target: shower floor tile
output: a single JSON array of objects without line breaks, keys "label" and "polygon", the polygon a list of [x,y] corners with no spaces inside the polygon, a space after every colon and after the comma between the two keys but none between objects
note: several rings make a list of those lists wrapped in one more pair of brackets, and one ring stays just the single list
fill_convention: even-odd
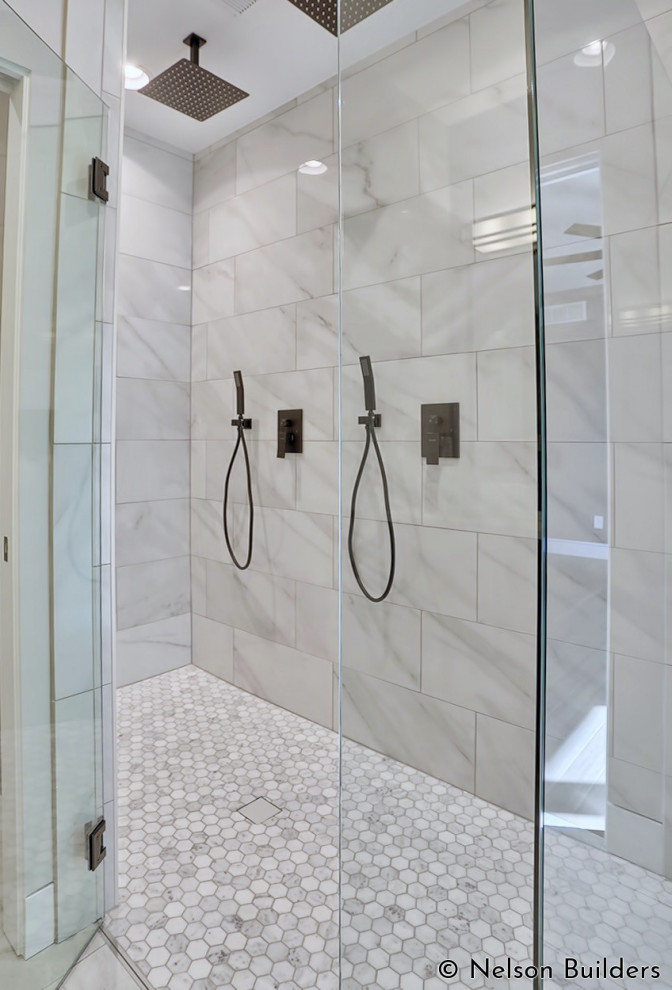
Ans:
[{"label": "shower floor tile", "polygon": [[[338,873],[338,739],[334,733],[243,692],[192,666],[125,687],[118,692],[119,905],[107,916],[106,929],[153,990],[442,990],[449,984],[476,988],[490,985],[482,978],[446,981],[436,975],[437,962],[450,957],[462,970],[471,958],[529,962],[532,943],[533,831],[531,824],[445,783],[350,742],[343,743],[342,954],[339,984]],[[670,883],[563,836],[551,837],[547,860],[547,931],[554,950],[609,953],[601,918],[620,888],[627,887],[626,901],[637,921],[638,952],[660,954],[661,911],[670,911]],[[258,824],[243,817],[246,806],[262,797],[274,807],[275,816]],[[594,940],[579,901],[584,889],[600,938]],[[613,948],[623,953],[623,928],[613,927]],[[641,918],[653,918],[648,931]]]}]

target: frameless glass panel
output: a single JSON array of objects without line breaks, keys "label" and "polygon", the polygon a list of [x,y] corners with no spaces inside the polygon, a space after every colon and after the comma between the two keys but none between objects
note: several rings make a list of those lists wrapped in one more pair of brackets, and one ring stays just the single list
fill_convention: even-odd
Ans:
[{"label": "frameless glass panel", "polygon": [[86,832],[102,814],[100,699],[99,504],[99,401],[94,402],[99,245],[103,227],[101,206],[88,198],[90,161],[101,154],[105,114],[102,103],[4,3],[0,3],[0,162],[5,193],[0,337],[3,465],[2,534],[6,541],[2,575],[2,844],[3,864],[0,984],[26,990],[40,990],[62,978],[90,936],[93,924],[102,915],[102,874],[88,869]]},{"label": "frameless glass panel", "polygon": [[[480,967],[476,981],[508,957],[525,965],[532,959],[536,637],[536,469],[534,268],[527,111],[524,4],[516,1],[468,4],[393,1],[341,36],[341,422],[343,487],[341,681],[342,765],[342,975],[344,988],[470,985],[472,958]],[[386,510],[383,465],[389,494],[389,518]]]},{"label": "frameless glass panel", "polygon": [[612,3],[535,0],[545,329],[547,372],[548,490],[548,626],[545,749],[543,952],[557,979],[583,987],[622,985],[652,986],[672,983],[672,956],[670,952],[669,703],[668,578],[669,568],[668,357],[670,322],[670,294],[668,173],[672,152],[672,65],[664,38],[672,23],[672,4],[627,0]]}]

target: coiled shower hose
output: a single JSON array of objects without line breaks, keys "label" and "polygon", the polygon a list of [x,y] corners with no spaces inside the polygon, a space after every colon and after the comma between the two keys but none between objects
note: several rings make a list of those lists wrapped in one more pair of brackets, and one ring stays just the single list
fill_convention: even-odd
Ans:
[{"label": "coiled shower hose", "polygon": [[[363,422],[366,429],[366,438],[365,447],[353,490],[351,506],[348,545],[350,561],[356,581],[366,598],[375,603],[381,602],[387,598],[390,592],[394,581],[396,565],[396,543],[390,503],[388,482],[383,460],[375,431],[375,413],[370,409],[367,416]],[[390,544],[390,568],[387,582],[384,592],[379,596],[374,596],[367,588],[363,582],[356,562],[354,550],[354,536],[356,516],[356,506],[359,488],[372,443],[375,451],[381,475]]]},{"label": "coiled shower hose", "polygon": [[[232,421],[232,425],[237,425],[237,437],[225,481],[222,513],[224,534],[227,547],[233,563],[240,571],[249,568],[252,559],[254,522],[254,509],[252,492],[251,471],[249,455],[244,433],[246,428],[251,428],[251,420],[244,419],[244,393],[242,373],[238,371],[233,374],[237,392],[237,419]],[[228,508],[230,480],[238,452],[242,445],[246,471],[247,492],[249,508],[249,523],[247,557],[243,564],[235,554],[229,534],[228,521]]]}]

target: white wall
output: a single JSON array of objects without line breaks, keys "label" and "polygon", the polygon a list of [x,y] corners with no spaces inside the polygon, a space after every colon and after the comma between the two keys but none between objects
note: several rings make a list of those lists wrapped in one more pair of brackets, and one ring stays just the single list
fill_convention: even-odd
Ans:
[{"label": "white wall", "polygon": [[[343,726],[346,735],[512,810],[531,816],[534,784],[536,498],[533,271],[529,247],[487,255],[474,251],[472,222],[530,206],[522,4],[506,3],[415,35],[346,78],[343,87],[343,467],[345,514],[364,437],[356,418],[364,411],[358,354],[371,354],[376,376],[381,444],[389,475],[399,554],[395,587],[384,605],[372,605],[360,594],[345,557],[343,612]],[[247,690],[328,726],[335,726],[337,635],[337,318],[337,128],[334,87],[306,96],[274,118],[197,157],[195,175],[192,394],[192,582],[194,662]],[[242,575],[231,566],[221,531],[221,497],[224,474],[233,445],[233,369],[245,374],[256,507],[255,551],[251,569]],[[384,587],[388,555],[378,476],[369,472],[360,501],[357,545],[365,577],[376,589]],[[420,457],[420,405],[440,401],[461,403],[462,457],[427,468]],[[276,410],[296,407],[304,408],[305,453],[278,461],[275,455]],[[238,539],[245,539],[244,491],[239,475],[234,495]],[[301,175],[296,170],[308,158],[322,159],[330,168],[324,176]]]},{"label": "white wall", "polygon": [[191,235],[193,164],[191,156],[165,149],[126,133],[124,147],[117,296],[118,314],[117,359],[117,425],[116,548],[118,685],[126,684],[191,662],[189,482]]}]

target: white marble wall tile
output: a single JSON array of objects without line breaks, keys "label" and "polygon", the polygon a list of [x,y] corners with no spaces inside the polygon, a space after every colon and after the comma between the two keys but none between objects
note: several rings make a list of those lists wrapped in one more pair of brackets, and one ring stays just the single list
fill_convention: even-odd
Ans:
[{"label": "white marble wall tile", "polygon": [[[191,498],[191,552],[198,556],[222,562],[231,562],[226,546],[223,532],[222,505],[221,501]],[[228,516],[232,541],[239,557],[245,554],[247,546],[247,515],[245,519],[245,530],[242,529],[242,513],[236,513],[236,507],[230,506]],[[239,515],[241,518],[239,526]]]},{"label": "white marble wall tile", "polygon": [[161,674],[191,663],[191,618],[188,611],[178,615],[124,629],[120,628],[117,633],[117,686],[121,686]]},{"label": "white marble wall tile", "polygon": [[232,257],[273,242],[293,236],[297,233],[297,186],[296,175],[292,173],[281,177],[217,205],[210,210],[209,239],[210,260],[215,261]]},{"label": "white marble wall tile", "polygon": [[188,556],[168,560],[117,567],[117,626],[119,630],[145,624],[188,612],[190,608],[190,577]]},{"label": "white marble wall tile", "polygon": [[472,232],[474,202],[472,184],[468,181],[438,190],[347,219],[343,231],[343,286],[345,290],[472,263],[474,259]]},{"label": "white marble wall tile", "polygon": [[536,629],[536,588],[537,548],[535,540],[480,534],[478,538],[478,621],[499,628],[534,634]]},{"label": "white marble wall tile", "polygon": [[119,379],[117,383],[117,436],[119,440],[173,440],[189,438],[189,384],[180,382],[139,380],[140,379]]},{"label": "white marble wall tile", "polygon": [[[377,410],[382,414],[382,425],[378,433],[379,440],[418,441],[420,437],[421,403],[460,402],[461,438],[466,441],[476,440],[476,393],[475,354],[448,355],[410,360],[377,362],[375,353],[373,358],[376,383]],[[342,373],[343,417],[342,422],[343,440],[361,442],[364,428],[358,424],[358,417],[365,412],[361,371],[359,365],[344,367]]]},{"label": "white marble wall tile", "polygon": [[565,0],[560,7],[554,0],[540,0],[536,14],[536,27],[539,61],[544,63],[568,53],[576,51],[588,45],[597,38],[604,38],[626,28],[640,23],[642,16],[633,0],[592,0],[588,6],[584,0]]},{"label": "white marble wall tile", "polygon": [[342,695],[342,715],[344,736],[442,779],[448,779],[457,786],[473,792],[475,761],[475,716],[473,712],[346,668],[343,672]]},{"label": "white marble wall tile", "polygon": [[461,443],[459,460],[441,460],[438,466],[422,464],[422,522],[426,525],[513,536],[535,537],[537,529],[537,493],[536,488],[537,452],[535,443]]},{"label": "white marble wall tile", "polygon": [[339,216],[339,197],[338,192],[339,170],[337,156],[331,156],[323,160],[323,164],[327,166],[327,171],[321,174],[315,175],[296,172],[297,191],[297,232],[301,233],[317,228],[337,223]]},{"label": "white marble wall tile", "polygon": [[469,23],[463,18],[424,38],[415,45],[408,46],[346,78],[342,87],[342,140],[345,147],[384,131],[469,94]]},{"label": "white marble wall tile", "polygon": [[478,440],[501,441],[505,440],[532,441],[536,436],[535,349],[531,347],[497,350],[479,353],[477,357],[478,375]]},{"label": "white marble wall tile", "polygon": [[[422,493],[423,465],[420,442],[406,442],[384,441],[380,445],[388,482],[392,514],[395,522],[416,525],[422,525],[423,497]],[[357,517],[382,520],[386,519],[381,477],[375,453],[371,448],[358,494]],[[343,471],[344,515],[349,518],[352,492],[363,454],[365,432],[362,426],[360,442],[347,442],[343,444]]]},{"label": "white marble wall tile", "polygon": [[207,497],[206,469],[206,441],[202,440],[192,441],[190,445],[190,464],[191,478],[190,493],[192,498],[203,499]]},{"label": "white marble wall tile", "polygon": [[242,369],[244,376],[294,370],[296,366],[296,308],[290,305],[217,321],[209,324],[207,329],[208,347],[208,379],[231,378],[234,370]]},{"label": "white marble wall tile", "polygon": [[[585,442],[567,443],[551,442],[547,446],[549,490],[549,517],[548,528],[549,536],[554,539],[609,542],[609,503],[610,449],[607,443],[589,443]],[[602,517],[602,523],[598,521],[596,529],[596,517]]]},{"label": "white marble wall tile", "polygon": [[591,71],[575,63],[574,55],[570,54],[550,63],[540,66],[538,70],[538,94],[541,111],[539,117],[539,133],[541,156],[600,138],[605,132],[605,114],[603,80],[601,71]]},{"label": "white marble wall tile", "polygon": [[205,381],[207,377],[208,343],[208,323],[191,327],[191,382]]},{"label": "white marble wall tile", "polygon": [[335,662],[338,660],[338,590],[318,587],[312,584],[296,582],[296,647],[303,652]]},{"label": "white marble wall tile", "polygon": [[192,290],[193,300],[191,322],[195,325],[217,320],[234,315],[234,260],[225,260],[193,270]]},{"label": "white marble wall tile", "polygon": [[210,254],[210,211],[206,210],[193,215],[192,236],[192,266],[194,269],[202,267],[208,264],[213,260]]},{"label": "white marble wall tile", "polygon": [[425,191],[446,186],[527,160],[529,154],[528,139],[525,76],[518,76],[480,91],[420,118],[420,145],[421,189]]},{"label": "white marble wall tile", "polygon": [[120,214],[119,249],[124,254],[186,269],[191,268],[191,215],[126,194],[122,198]]},{"label": "white marble wall tile", "polygon": [[185,498],[189,496],[189,441],[119,441],[116,445],[116,498],[118,503],[160,499]]},{"label": "white marble wall tile", "polygon": [[190,283],[190,273],[183,269],[121,254],[118,261],[117,284],[117,308],[120,315],[133,316],[173,323],[187,324],[191,323],[190,312],[191,302],[190,293],[179,288]]},{"label": "white marble wall tile", "polygon": [[122,195],[138,198],[191,216],[194,163],[188,158],[166,151],[139,139],[127,132],[124,137],[124,156],[121,180]]},{"label": "white marble wall tile", "polygon": [[304,441],[331,440],[334,435],[334,391],[333,370],[321,369],[266,375],[249,376],[245,378],[246,416],[253,418],[252,439],[277,440],[277,414],[279,410],[303,408]]},{"label": "white marble wall tile", "polygon": [[229,564],[208,560],[206,564],[207,584],[207,616],[211,619],[255,634],[269,640],[291,646],[295,645],[295,582],[250,570],[241,573]]},{"label": "white marble wall tile", "polygon": [[618,56],[611,59],[604,67],[604,82],[607,132],[614,132],[644,124],[651,120],[652,108],[652,57],[650,36],[646,26],[641,24],[611,37],[608,41],[615,46]]},{"label": "white marble wall tile", "polygon": [[[345,217],[351,216],[416,196],[420,193],[418,126],[416,119],[345,148],[342,155],[342,210]],[[459,180],[450,179],[435,186],[446,185]]]},{"label": "white marble wall tile", "polygon": [[191,362],[190,349],[190,327],[181,325],[136,318],[120,316],[117,323],[117,376],[139,379],[162,379],[189,383]]},{"label": "white marble wall tile", "polygon": [[245,313],[276,306],[281,306],[307,298],[324,296],[334,292],[334,253],[333,234],[330,228],[321,228],[250,252],[236,258],[236,281],[235,312]]},{"label": "white marble wall tile", "polygon": [[547,673],[546,700],[547,734],[563,744],[584,721],[593,708],[607,705],[608,655],[605,651],[591,649],[570,643],[563,643],[549,638],[547,645]]},{"label": "white marble wall tile", "polygon": [[611,757],[608,766],[608,791],[610,803],[658,822],[663,820],[664,779],[662,775]]},{"label": "white marble wall tile", "polygon": [[385,681],[416,691],[420,691],[421,675],[421,611],[385,603],[373,604],[359,595],[343,595],[343,631],[342,660],[343,666]]},{"label": "white marble wall tile", "polygon": [[196,556],[192,549],[191,564],[191,583],[192,613],[205,616],[207,605],[207,561],[203,558]]},{"label": "white marble wall tile", "polygon": [[613,755],[618,759],[660,773],[664,768],[664,728],[666,701],[665,684],[666,670],[665,665],[617,655],[613,659]]},{"label": "white marble wall tile", "polygon": [[605,234],[612,234],[654,225],[658,220],[658,211],[656,189],[656,174],[661,182],[661,159],[657,162],[652,125],[648,124],[609,135],[600,142]]},{"label": "white marble wall tile", "polygon": [[[575,556],[551,553],[548,563],[548,601],[547,612],[548,633],[551,638],[600,650],[606,650],[608,643],[608,562],[600,556]],[[603,549],[601,545],[595,549],[601,554]]]},{"label": "white marble wall tile", "polygon": [[220,678],[233,683],[233,641],[234,631],[231,627],[204,617],[200,615],[194,615],[192,619],[192,662],[197,666]]},{"label": "white marble wall tile", "polygon": [[451,618],[424,613],[422,619],[422,689],[424,693],[450,701],[454,704],[530,729],[534,727],[536,704],[535,699],[536,637]]},{"label": "white marble wall tile", "polygon": [[272,574],[325,587],[333,587],[333,519],[326,515],[260,507],[255,514],[256,534],[254,568]]},{"label": "white marble wall tile", "polygon": [[191,438],[196,440],[229,439],[234,435],[231,423],[236,414],[233,379],[191,383]]},{"label": "white marble wall tile", "polygon": [[421,352],[421,313],[420,278],[413,277],[355,289],[342,293],[342,359],[344,364],[357,364],[360,355],[372,355],[374,360],[392,360],[419,356]]},{"label": "white marble wall tile", "polygon": [[333,668],[330,662],[237,630],[234,634],[234,682],[237,686],[286,709],[328,727],[332,725],[332,694]]},{"label": "white marble wall tile", "polygon": [[[395,581],[389,597],[389,603],[470,619],[476,618],[476,535],[471,533],[396,524],[395,529],[397,549],[397,568]],[[357,519],[354,544],[357,563],[362,579],[373,591],[380,593],[384,588],[389,569],[389,544],[386,524],[369,520]],[[347,593],[360,594],[346,554],[345,554],[343,585]]]},{"label": "white marble wall tile", "polygon": [[193,205],[194,213],[206,210],[234,196],[236,192],[236,142],[234,141],[212,151],[197,156],[194,163]]},{"label": "white marble wall tile", "polygon": [[637,814],[625,810],[609,803],[607,809],[606,835],[607,839],[607,850],[613,855],[635,863],[657,874],[664,874],[664,844],[665,838],[663,825]]},{"label": "white marble wall tile", "polygon": [[[301,164],[308,160],[322,160],[334,152],[333,139],[333,105],[331,92],[327,91],[308,100],[244,135],[237,142],[237,179],[236,190],[238,194],[259,186],[279,176],[296,171]],[[273,153],[269,155],[269,148],[273,148]]]},{"label": "white marble wall tile", "polygon": [[609,377],[611,440],[618,442],[659,442],[663,436],[663,408],[661,374],[661,336],[657,334],[612,338],[609,342]]},{"label": "white marble wall tile", "polygon": [[102,80],[102,61],[104,26],[104,0],[68,0],[66,8],[66,18],[64,26],[65,53],[64,57],[67,64],[87,85],[95,93],[100,93]]},{"label": "white marble wall tile", "polygon": [[[251,468],[254,505],[292,509],[296,507],[296,458],[290,455],[284,459],[277,459],[277,445],[275,441],[247,441]],[[207,441],[205,479],[205,498],[222,501],[226,475],[236,442],[232,439],[228,441]],[[246,475],[242,450],[238,455],[230,480],[229,494],[232,502],[247,504],[248,499]]]},{"label": "white marble wall tile", "polygon": [[[512,165],[484,175],[477,176],[474,180],[474,215],[476,222],[504,214],[531,209],[531,187],[529,162]],[[521,246],[502,250],[501,254],[512,253],[529,253],[529,244],[522,244]],[[476,251],[476,261],[488,261],[493,257],[493,253]]]},{"label": "white marble wall tile", "polygon": [[338,295],[330,295],[320,298],[310,299],[298,302],[296,306],[297,326],[297,368],[304,369],[323,367],[335,367],[338,363]]},{"label": "white marble wall tile", "polygon": [[476,265],[428,274],[422,277],[423,353],[427,355],[523,346],[532,344],[535,324],[533,270],[531,254],[526,253],[499,258]]},{"label": "white marble wall tile", "polygon": [[189,555],[189,498],[141,502],[127,502],[118,505],[116,511],[116,564],[120,566],[185,555]]},{"label": "white marble wall tile", "polygon": [[550,344],[547,349],[547,385],[548,439],[553,442],[591,442],[598,443],[607,441],[607,407],[606,394],[607,370],[606,345],[601,339]]},{"label": "white marble wall tile", "polygon": [[651,227],[612,236],[609,241],[610,283],[612,310],[612,332],[616,335],[631,335],[637,333],[648,333],[664,328],[664,318],[660,308],[662,303],[657,230]]},{"label": "white marble wall tile", "polygon": [[338,515],[338,481],[339,477],[338,464],[338,444],[334,441],[304,443],[303,454],[296,457],[296,508],[301,511]]},{"label": "white marble wall tile", "polygon": [[479,714],[477,718],[476,739],[478,758],[476,765],[476,794],[480,797],[528,819],[534,818],[535,770],[535,744],[533,731]]},{"label": "white marble wall tile", "polygon": [[525,31],[524,12],[515,0],[496,0],[470,15],[471,85],[473,90],[479,90],[525,72]]},{"label": "white marble wall tile", "polygon": [[[669,223],[672,219],[672,154],[670,150],[672,131],[672,120],[669,116],[656,121],[655,130],[655,158],[657,181],[657,192],[658,220],[662,223]],[[651,215],[649,210],[647,217]]]},{"label": "white marble wall tile", "polygon": [[614,549],[612,553],[611,597],[611,647],[615,653],[661,662],[665,659],[666,637],[666,611],[665,558],[663,554],[630,550]]},{"label": "white marble wall tile", "polygon": [[665,484],[664,453],[662,444],[616,444],[614,459],[615,482],[614,515],[615,528],[614,533],[614,545],[625,548],[662,552],[666,546],[665,509]]}]

